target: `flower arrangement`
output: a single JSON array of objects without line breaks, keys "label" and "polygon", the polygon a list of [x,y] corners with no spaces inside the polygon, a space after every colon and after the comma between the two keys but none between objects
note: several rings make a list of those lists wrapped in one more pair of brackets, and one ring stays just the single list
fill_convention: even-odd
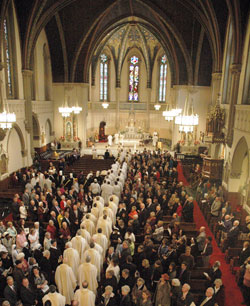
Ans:
[{"label": "flower arrangement", "polygon": [[80,140],[81,139],[77,136],[74,136],[73,140],[74,138],[74,142],[76,142]]},{"label": "flower arrangement", "polygon": [[184,145],[185,141],[183,140],[179,140],[178,143],[182,145]]},{"label": "flower arrangement", "polygon": [[201,143],[197,140],[195,140],[194,143],[194,145],[199,145]]},{"label": "flower arrangement", "polygon": [[60,139],[60,140],[64,142],[65,140],[65,136],[61,136]]}]

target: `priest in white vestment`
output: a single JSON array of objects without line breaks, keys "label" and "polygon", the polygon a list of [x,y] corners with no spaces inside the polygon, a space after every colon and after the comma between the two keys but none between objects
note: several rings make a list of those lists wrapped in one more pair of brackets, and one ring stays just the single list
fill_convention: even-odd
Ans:
[{"label": "priest in white vestment", "polygon": [[110,235],[112,231],[112,221],[111,223],[108,219],[108,216],[107,215],[103,215],[103,216],[99,218],[97,224],[97,228],[101,228],[102,229],[102,233],[109,239]]},{"label": "priest in white vestment", "polygon": [[98,220],[100,211],[98,208],[96,203],[94,203],[91,209],[91,214],[93,214]]},{"label": "priest in white vestment", "polygon": [[91,239],[90,233],[87,231],[83,223],[83,226],[81,223],[80,228],[81,236],[86,240],[88,244],[90,243]]},{"label": "priest in white vestment", "polygon": [[52,284],[49,288],[49,293],[45,295],[42,299],[43,305],[44,305],[46,301],[50,301],[52,306],[65,306],[66,302],[66,300],[65,296],[61,295],[60,293],[56,292],[56,287],[53,285]]},{"label": "priest in white vestment", "polygon": [[106,236],[102,233],[102,229],[100,228],[98,228],[97,231],[97,233],[93,235],[92,240],[93,238],[93,241],[100,245],[103,249],[103,256],[105,257],[107,249],[108,249],[108,240]]},{"label": "priest in white vestment", "polygon": [[88,255],[86,258],[86,262],[80,265],[79,269],[78,270],[78,283],[80,288],[82,288],[82,285],[83,281],[87,281],[88,285],[88,288],[96,294],[96,290],[98,286],[97,279],[97,267],[92,264],[91,263],[91,259]]},{"label": "priest in white vestment", "polygon": [[77,277],[77,274],[78,268],[80,264],[80,258],[77,250],[72,247],[72,243],[71,242],[67,242],[65,245],[65,249],[63,253],[63,258],[65,258],[67,262],[67,263],[72,269],[74,273],[75,277]]},{"label": "priest in white vestment", "polygon": [[113,202],[118,208],[119,202],[119,197],[116,195],[114,194],[109,197],[109,201]]},{"label": "priest in white vestment", "polygon": [[63,264],[59,265],[56,270],[55,277],[55,282],[57,286],[58,290],[66,299],[66,304],[70,304],[74,297],[74,291],[77,285],[75,276],[71,267],[67,264],[67,260],[64,259],[64,260]]},{"label": "priest in white vestment", "polygon": [[72,247],[78,252],[80,259],[81,264],[83,261],[83,255],[85,251],[86,250],[90,247],[89,246],[86,240],[86,239],[81,236],[81,230],[78,230],[76,236],[71,239]]},{"label": "priest in white vestment", "polygon": [[74,300],[78,302],[80,306],[95,306],[95,295],[92,291],[88,289],[88,284],[87,282],[83,282],[82,284],[82,288],[77,290],[75,293],[74,298]]},{"label": "priest in white vestment", "polygon": [[91,264],[93,264],[97,269],[97,274],[98,280],[100,280],[101,266],[102,259],[100,253],[95,249],[95,245],[92,241],[90,244],[90,248],[89,249],[85,251],[84,256],[84,262],[86,262],[86,259],[88,255],[91,259]]},{"label": "priest in white vestment", "polygon": [[94,224],[95,226],[97,222],[97,219],[95,215],[91,213],[86,214],[84,217],[83,215],[82,222],[87,219],[87,216],[89,216],[88,220],[89,218]]},{"label": "priest in white vestment", "polygon": [[83,222],[82,220],[81,227],[83,224],[85,228],[89,233],[91,237],[92,237],[92,236],[95,232],[95,225],[93,221],[92,222],[88,213],[86,216],[86,218]]}]

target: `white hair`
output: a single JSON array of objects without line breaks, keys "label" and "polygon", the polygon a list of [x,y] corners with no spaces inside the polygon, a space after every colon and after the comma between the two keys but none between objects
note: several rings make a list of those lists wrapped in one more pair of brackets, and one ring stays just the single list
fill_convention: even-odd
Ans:
[{"label": "white hair", "polygon": [[130,287],[126,285],[125,285],[121,287],[122,291],[128,294],[130,291]]}]

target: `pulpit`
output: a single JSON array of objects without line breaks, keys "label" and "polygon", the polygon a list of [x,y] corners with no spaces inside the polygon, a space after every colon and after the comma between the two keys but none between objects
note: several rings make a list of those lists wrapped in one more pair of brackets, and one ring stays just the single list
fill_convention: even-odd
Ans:
[{"label": "pulpit", "polygon": [[202,176],[211,180],[222,180],[223,169],[224,159],[215,159],[208,157],[204,157],[203,160]]}]

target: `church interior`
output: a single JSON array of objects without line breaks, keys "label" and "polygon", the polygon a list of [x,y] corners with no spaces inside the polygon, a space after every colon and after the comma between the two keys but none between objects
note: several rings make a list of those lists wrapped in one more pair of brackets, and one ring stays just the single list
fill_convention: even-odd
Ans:
[{"label": "church interior", "polygon": [[[202,180],[222,188],[224,196],[242,222],[250,215],[250,5],[249,0],[98,0],[0,0],[0,204],[0,211],[5,218],[15,195],[24,192],[23,187],[13,179],[19,171],[23,173],[37,163],[41,163],[40,171],[47,170],[50,161],[60,168],[61,159],[70,159],[69,168],[63,175],[84,171],[84,175],[93,170],[109,170],[114,159],[119,159],[123,150],[130,154],[155,150],[160,154],[170,152],[179,163],[177,170],[187,185],[190,192],[198,189]],[[239,305],[241,301],[231,304],[229,291],[227,287],[226,306]],[[208,223],[216,239],[215,223],[209,218]],[[70,156],[77,156],[78,161],[72,166]],[[230,281],[235,282],[235,276],[228,271]],[[237,268],[231,263],[233,256],[229,260],[234,274]],[[232,285],[234,293],[240,291],[237,285]],[[206,211],[202,205],[201,210],[206,218]],[[105,151],[112,162],[106,161]],[[234,295],[242,299],[240,292]],[[199,304],[195,305],[219,305],[223,304]]]}]

